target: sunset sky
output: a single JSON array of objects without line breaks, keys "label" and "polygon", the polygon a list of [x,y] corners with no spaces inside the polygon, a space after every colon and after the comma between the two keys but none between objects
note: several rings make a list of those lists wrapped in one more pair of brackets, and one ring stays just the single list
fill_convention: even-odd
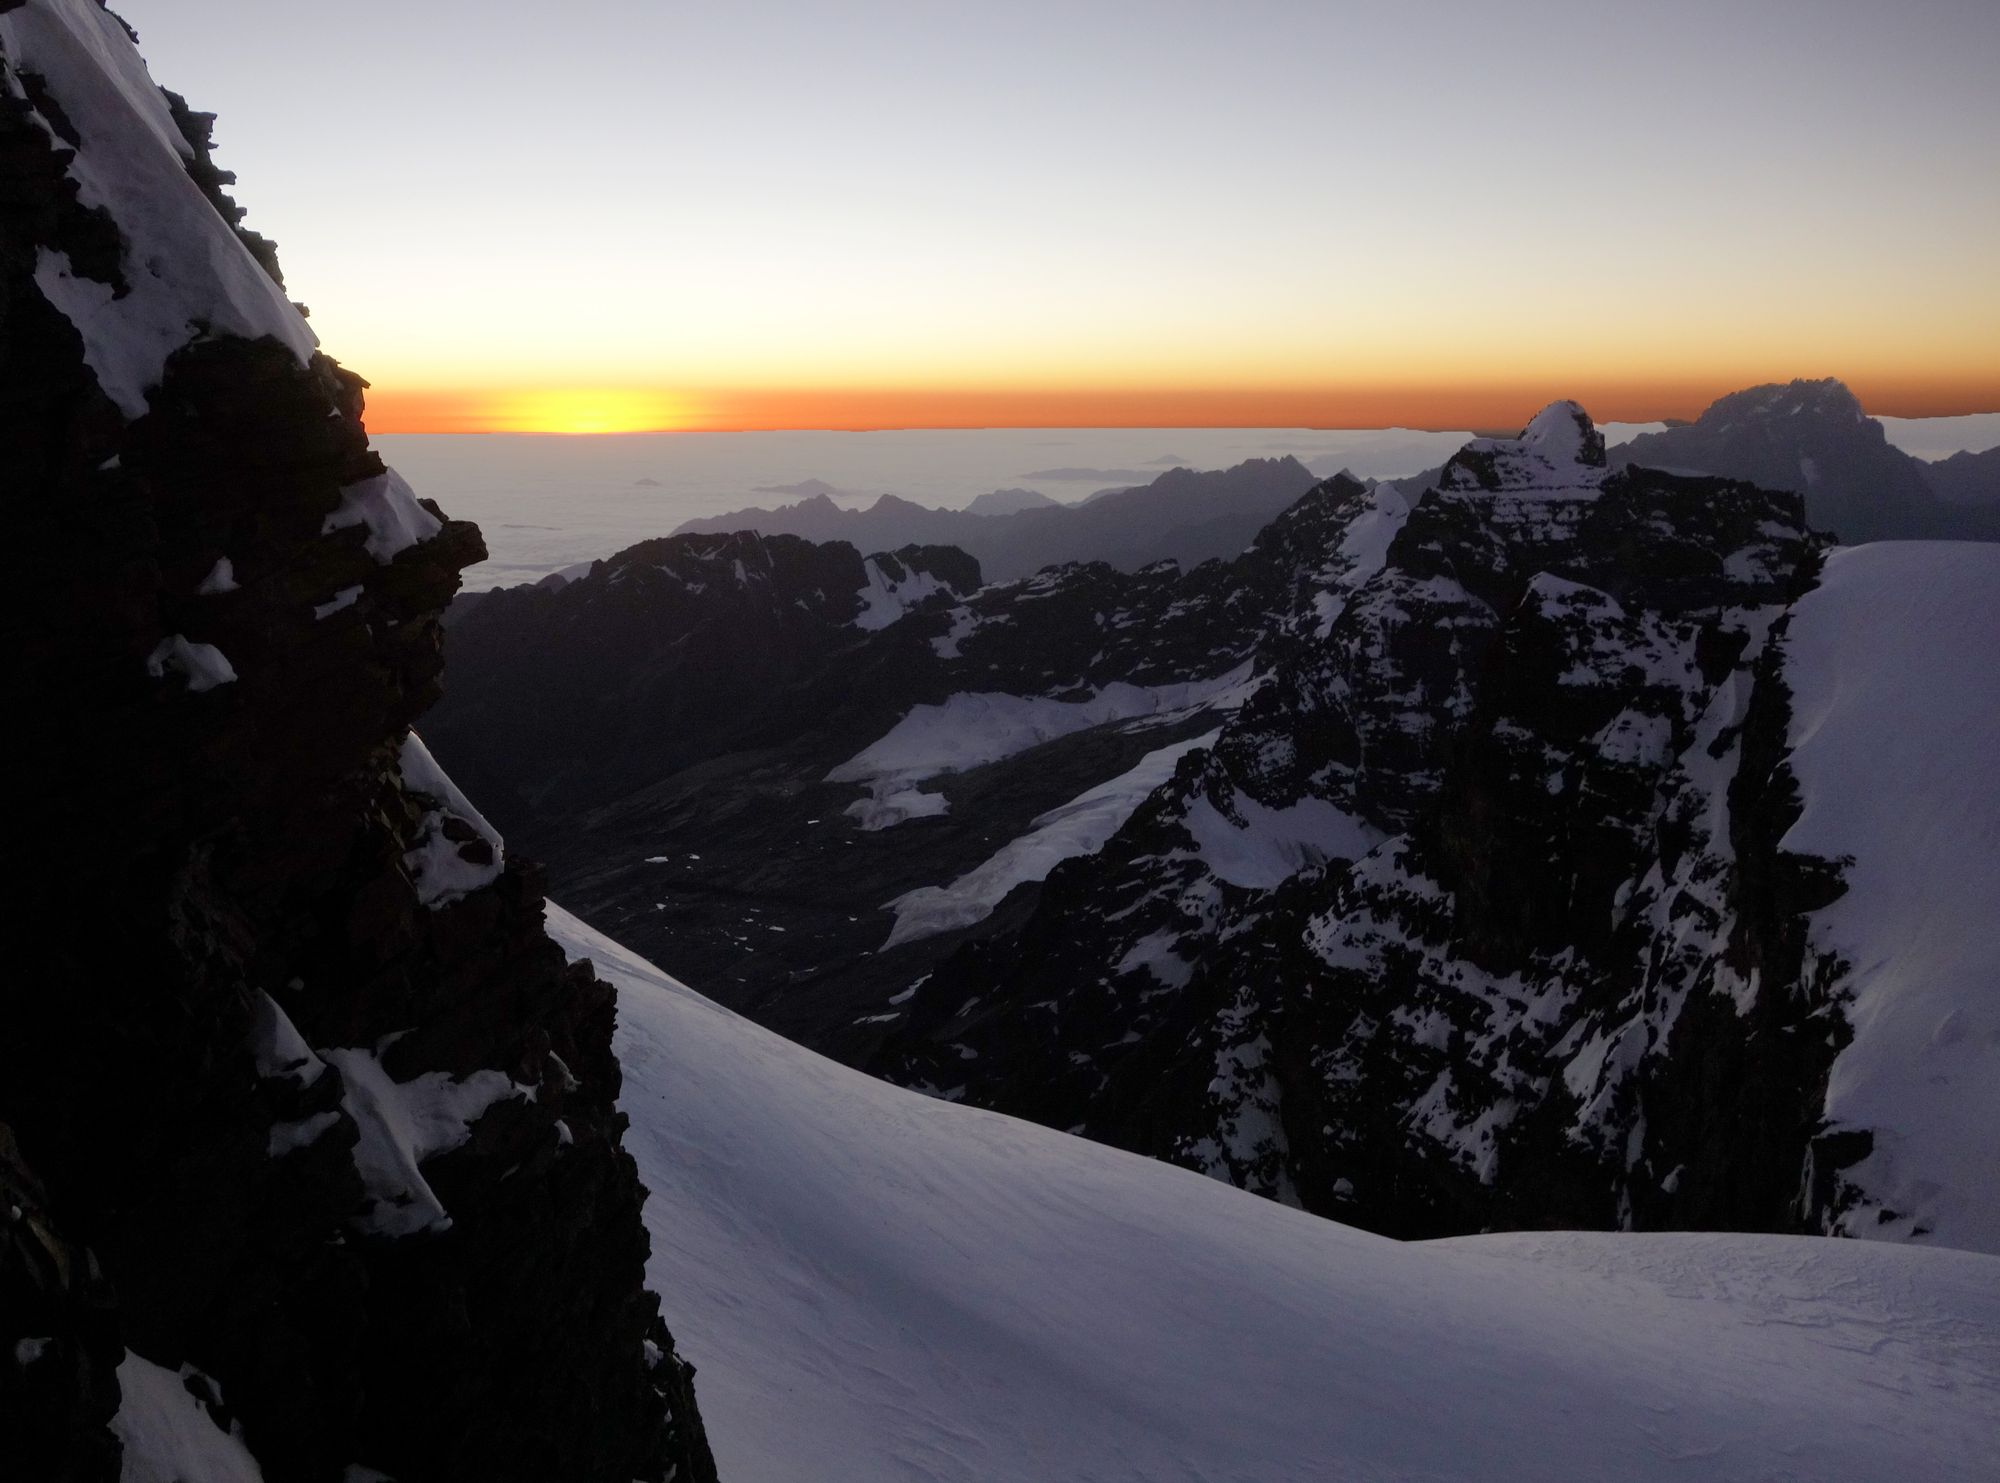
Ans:
[{"label": "sunset sky", "polygon": [[1838,374],[1876,411],[1910,416],[2000,409],[2000,3],[1990,0],[1372,1],[1070,0],[971,4],[929,0],[480,0],[113,0],[139,31],[157,79],[218,114],[219,153],[328,350],[371,380],[375,431],[1003,425],[1508,425],[1555,395],[1580,396],[1601,419],[1691,415],[1716,393],[1761,380]]}]

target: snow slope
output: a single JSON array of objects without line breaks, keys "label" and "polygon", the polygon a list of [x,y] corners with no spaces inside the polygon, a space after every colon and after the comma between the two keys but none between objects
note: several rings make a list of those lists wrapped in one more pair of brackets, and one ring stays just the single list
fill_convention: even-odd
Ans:
[{"label": "snow slope", "polygon": [[2000,1259],[1949,1251],[1775,1236],[1536,1234],[1406,1246],[1307,1216],[1194,1174],[982,1111],[926,1099],[844,1069],[725,1012],[551,905],[550,931],[618,986],[628,1141],[648,1186],[653,1280],[675,1299],[669,1318],[689,1358],[723,1476],[735,1483],[1112,1483],[1285,1483],[1337,1479],[1984,1479],[2000,1424]]},{"label": "snow slope", "polygon": [[1863,1205],[1842,1222],[1849,1235],[1905,1238],[1916,1233],[1940,1244],[2000,1252],[2000,1204],[1985,1196],[2000,1165],[2000,774],[1993,751],[2000,732],[2000,546],[1970,542],[1893,542],[1840,550],[1829,558],[1820,584],[1798,602],[1785,634],[1785,678],[1793,696],[1790,763],[1805,809],[1782,843],[1797,852],[1846,861],[1846,893],[1814,917],[1810,946],[1847,964],[1853,1040],[1833,1064],[1825,1110],[1833,1125],[1872,1130],[1874,1152],[1845,1176],[1862,1192]]}]

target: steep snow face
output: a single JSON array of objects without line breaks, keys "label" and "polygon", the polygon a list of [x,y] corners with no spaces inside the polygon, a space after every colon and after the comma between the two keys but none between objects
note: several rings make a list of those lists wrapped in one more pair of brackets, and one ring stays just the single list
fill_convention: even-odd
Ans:
[{"label": "steep snow face", "polygon": [[[31,0],[0,18],[0,42],[17,69],[44,77],[77,137],[73,144],[46,118],[50,136],[76,152],[68,167],[82,205],[107,210],[123,235],[122,287],[79,275],[65,255],[44,249],[37,265],[36,284],[83,338],[85,358],[106,393],[130,419],[143,415],[170,353],[204,334],[275,338],[306,361],[318,343],[295,308],[212,206],[184,167],[193,154],[122,25],[94,0]],[[28,97],[17,76],[6,82],[15,99]]]},{"label": "steep snow face", "polygon": [[1825,1108],[1832,1125],[1871,1132],[1872,1154],[1843,1173],[1859,1202],[1838,1220],[1839,1230],[1860,1237],[1923,1237],[1940,1244],[2000,1252],[2000,1201],[1993,1197],[1993,1172],[2000,1169],[2000,777],[1992,752],[2000,725],[2000,546],[1901,542],[1843,550],[1829,558],[1821,584],[1798,603],[1784,637],[1785,679],[1792,692],[1791,759],[1805,809],[1783,841],[1785,848],[1846,863],[1846,892],[1812,919],[1811,948],[1847,966],[1853,1040],[1833,1064]]},{"label": "steep snow face", "polygon": [[670,1319],[700,1373],[701,1403],[723,1477],[757,1483],[834,1478],[1039,1483],[1052,1479],[1475,1480],[1757,1478],[1983,1478],[2000,1413],[2000,1260],[1964,1253],[1765,1236],[1525,1235],[1405,1246],[1307,1216],[1186,1172],[1013,1120],[912,1095],[837,1066],[730,1015],[552,906],[551,932],[617,984],[629,1144],[649,1185],[654,1277],[675,1296]]}]

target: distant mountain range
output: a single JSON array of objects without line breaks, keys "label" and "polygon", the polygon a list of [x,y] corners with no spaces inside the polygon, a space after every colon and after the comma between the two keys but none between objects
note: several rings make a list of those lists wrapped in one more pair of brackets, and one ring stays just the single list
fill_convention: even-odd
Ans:
[{"label": "distant mountain range", "polygon": [[[983,493],[964,510],[934,508],[886,493],[865,509],[851,507],[852,495],[817,480],[757,491],[807,496],[778,507],[751,507],[684,522],[674,533],[757,532],[848,543],[858,551],[895,551],[907,546],[955,546],[977,560],[987,581],[1005,582],[1066,561],[1100,561],[1127,572],[1166,558],[1186,566],[1241,554],[1263,527],[1333,468],[1288,457],[1250,460],[1220,472],[1175,468],[1142,484],[1102,489],[1077,502],[1062,502],[1027,487]],[[2000,539],[2000,448],[1929,463],[1895,448],[1844,383],[1825,379],[1754,387],[1719,399],[1696,420],[1640,435],[1609,452],[1612,467],[1641,465],[1735,478],[1805,496],[1807,524],[1846,543],[1888,539]],[[1040,470],[1034,477],[1142,476],[1139,470],[1065,469]],[[1443,472],[1438,465],[1394,481],[1414,491],[1429,487]]]},{"label": "distant mountain range", "polygon": [[886,494],[865,510],[843,508],[824,493],[775,509],[752,508],[684,522],[674,534],[755,531],[766,535],[787,534],[818,542],[843,541],[860,551],[892,551],[907,546],[955,546],[977,559],[988,582],[1028,576],[1046,566],[1073,561],[1102,561],[1127,572],[1167,558],[1189,567],[1209,558],[1236,556],[1248,546],[1259,530],[1317,481],[1295,457],[1253,459],[1221,472],[1175,468],[1141,486],[1103,491],[1076,504],[1062,504],[1028,489],[1000,490],[981,496],[969,510],[936,509]]}]

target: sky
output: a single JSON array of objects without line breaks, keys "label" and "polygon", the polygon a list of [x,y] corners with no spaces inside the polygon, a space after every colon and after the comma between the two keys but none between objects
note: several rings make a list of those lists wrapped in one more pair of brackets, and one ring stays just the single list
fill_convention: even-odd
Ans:
[{"label": "sky", "polygon": [[1913,416],[2000,410],[2000,3],[1995,0],[1062,0],[700,0],[116,0],[161,82],[218,115],[218,154],[329,352],[371,380],[369,425],[377,431],[1032,425],[1508,426],[1555,396],[1577,396],[1601,419],[1692,415],[1717,393],[1765,380],[1840,375],[1874,412]]}]

